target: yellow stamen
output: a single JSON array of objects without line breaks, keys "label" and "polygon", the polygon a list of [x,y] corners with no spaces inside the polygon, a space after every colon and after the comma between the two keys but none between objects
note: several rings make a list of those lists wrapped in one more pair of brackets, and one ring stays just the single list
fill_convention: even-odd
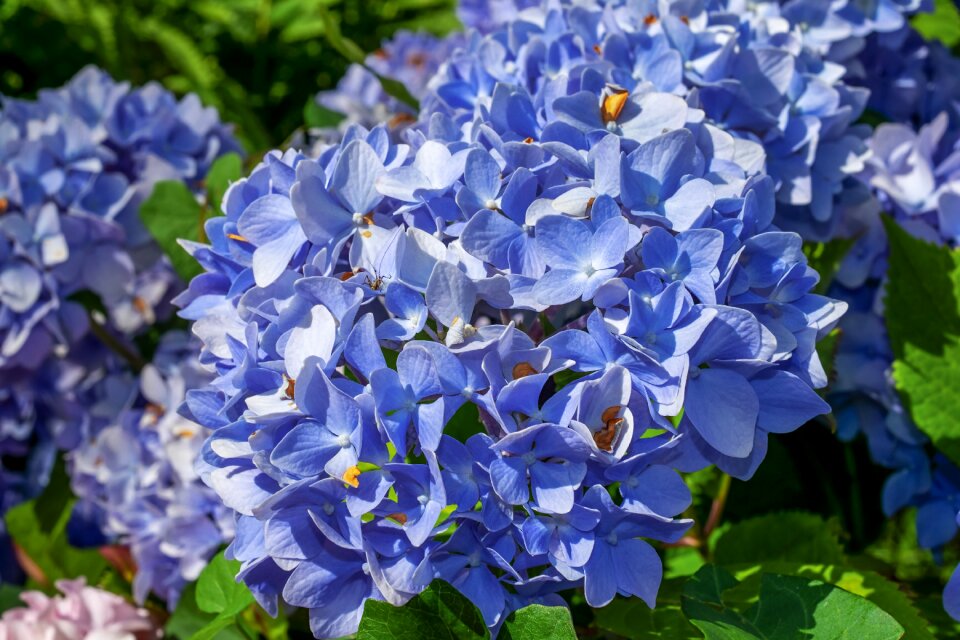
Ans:
[{"label": "yellow stamen", "polygon": [[604,97],[601,107],[601,115],[604,123],[612,122],[617,120],[621,113],[629,96],[629,92],[623,89],[616,89],[614,92]]},{"label": "yellow stamen", "polygon": [[245,237],[237,234],[229,233],[225,236],[229,239],[230,239],[243,242],[249,242]]},{"label": "yellow stamen", "polygon": [[359,488],[359,477],[362,471],[356,466],[352,466],[345,471],[342,477],[342,481],[354,488]]}]

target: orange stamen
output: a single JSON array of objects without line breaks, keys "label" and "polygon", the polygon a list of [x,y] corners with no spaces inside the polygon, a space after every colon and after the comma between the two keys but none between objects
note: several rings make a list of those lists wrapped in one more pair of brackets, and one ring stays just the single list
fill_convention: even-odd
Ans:
[{"label": "orange stamen", "polygon": [[386,517],[391,519],[402,525],[406,524],[408,517],[403,513],[400,512],[396,513],[390,514]]},{"label": "orange stamen", "polygon": [[408,113],[398,113],[391,118],[387,123],[389,128],[393,129],[405,124],[416,122],[416,118],[412,115]]},{"label": "orange stamen", "polygon": [[622,89],[618,89],[604,98],[601,107],[601,115],[604,123],[616,121],[623,109],[629,96],[629,92]]},{"label": "orange stamen", "polygon": [[617,418],[622,407],[614,405],[609,407],[602,412],[601,420],[605,423]]},{"label": "orange stamen", "polygon": [[290,400],[294,399],[295,393],[295,379],[291,378],[287,378],[287,384],[285,390],[285,394]]},{"label": "orange stamen", "polygon": [[646,26],[650,26],[656,23],[658,20],[657,16],[649,12],[645,17],[643,21]]},{"label": "orange stamen", "polygon": [[229,233],[226,236],[226,237],[233,240],[244,242],[249,242],[245,237],[237,234]]},{"label": "orange stamen", "polygon": [[526,144],[530,144],[534,142],[534,138],[530,137],[528,137],[523,140],[523,142]]},{"label": "orange stamen", "polygon": [[598,55],[602,55],[602,50],[599,44],[595,44],[593,47],[593,51]]},{"label": "orange stamen", "polygon": [[354,488],[359,488],[359,477],[362,471],[356,466],[352,466],[345,471],[341,478],[343,482]]},{"label": "orange stamen", "polygon": [[514,380],[538,373],[538,372],[529,362],[522,362],[515,365],[512,369],[512,375]]},{"label": "orange stamen", "polygon": [[0,197],[0,214],[1,214],[5,213],[8,209],[9,205],[9,201],[8,199],[4,197]]}]

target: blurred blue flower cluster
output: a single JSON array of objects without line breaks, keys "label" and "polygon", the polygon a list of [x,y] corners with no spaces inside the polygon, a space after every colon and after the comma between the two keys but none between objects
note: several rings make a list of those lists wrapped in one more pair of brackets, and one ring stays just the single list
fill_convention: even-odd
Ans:
[{"label": "blurred blue flower cluster", "polygon": [[68,454],[73,491],[78,497],[71,523],[82,543],[118,542],[128,546],[138,569],[133,582],[133,595],[141,604],[151,590],[166,601],[172,610],[185,583],[194,581],[218,548],[232,537],[233,517],[213,493],[201,483],[193,467],[207,432],[187,416],[177,414],[187,390],[202,387],[212,376],[197,363],[198,346],[182,332],[166,333],[152,361],[136,376],[125,370],[110,372],[100,387],[110,391],[90,403],[102,417],[84,440]]},{"label": "blurred blue flower cluster", "polygon": [[464,43],[463,32],[454,32],[443,38],[438,38],[429,34],[400,30],[379,49],[367,57],[364,65],[352,64],[334,89],[318,93],[315,99],[317,104],[344,116],[338,127],[311,131],[311,138],[322,144],[338,140],[350,125],[359,124],[368,128],[385,122],[393,130],[399,130],[417,120],[414,108],[389,94],[384,88],[380,78],[400,82],[414,99],[420,99],[426,91],[428,82],[453,51]]},{"label": "blurred blue flower cluster", "polygon": [[[884,512],[890,516],[908,506],[916,506],[918,543],[937,552],[956,536],[960,494],[960,471],[944,456],[931,450],[928,439],[912,422],[893,384],[893,355],[884,319],[884,288],[887,269],[887,239],[880,214],[888,215],[914,236],[938,244],[956,247],[960,236],[960,88],[957,82],[958,62],[940,44],[924,42],[909,26],[897,31],[870,37],[851,74],[871,89],[870,107],[882,118],[891,120],[878,125],[866,143],[870,154],[836,212],[835,236],[851,238],[852,246],[835,277],[830,294],[848,302],[852,308],[839,325],[843,331],[836,356],[836,380],[832,383],[830,400],[836,414],[840,438],[848,440],[863,432],[875,461],[893,470],[885,484],[882,499]],[[960,620],[960,595],[947,592],[944,601],[952,615]]]},{"label": "blurred blue flower cluster", "polygon": [[[0,513],[22,499],[36,495],[45,484],[58,448],[71,449],[96,434],[100,424],[118,419],[109,400],[115,391],[114,372],[130,376],[129,365],[107,348],[97,334],[123,346],[173,312],[169,301],[183,286],[138,218],[138,209],[158,180],[179,180],[198,192],[208,169],[218,155],[239,149],[228,127],[221,124],[215,110],[204,108],[194,94],[179,100],[156,83],[133,89],[94,68],[85,68],[61,89],[41,91],[35,102],[3,98],[0,107],[0,483]],[[14,570],[15,563],[3,563],[2,575]]]},{"label": "blurred blue flower cluster", "polygon": [[[203,344],[200,360],[218,373],[210,386],[186,393],[190,416],[213,431],[198,463],[202,478],[237,515],[237,534],[227,553],[242,562],[240,577],[271,613],[283,602],[309,609],[314,635],[333,638],[355,632],[368,598],[401,605],[439,577],[469,596],[492,629],[529,602],[560,604],[559,592],[582,585],[589,605],[604,606],[618,593],[654,603],[661,576],[660,558],[645,539],[676,542],[691,523],[678,518],[691,499],[678,473],[715,465],[738,478],[749,478],[766,453],[767,434],[791,431],[830,408],[814,391],[828,382],[815,347],[841,317],[847,305],[813,293],[819,275],[806,264],[800,237],[773,224],[778,204],[830,215],[837,186],[862,168],[866,140],[849,129],[866,101],[866,92],[848,88],[776,5],[708,9],[696,3],[552,3],[539,7],[502,7],[510,22],[470,34],[425,85],[418,118],[402,130],[350,124],[337,144],[319,146],[313,159],[294,151],[274,152],[226,194],[222,216],[205,223],[210,244],[189,246],[205,270],[177,300]],[[862,160],[827,171],[817,150],[828,146]],[[861,29],[874,15],[843,18]]]}]

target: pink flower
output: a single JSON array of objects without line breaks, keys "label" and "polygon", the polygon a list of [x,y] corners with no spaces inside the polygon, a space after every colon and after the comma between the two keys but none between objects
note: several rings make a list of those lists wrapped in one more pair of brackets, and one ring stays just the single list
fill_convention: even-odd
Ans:
[{"label": "pink flower", "polygon": [[64,595],[51,598],[38,591],[25,592],[20,596],[27,606],[8,610],[0,619],[0,640],[144,640],[160,637],[160,633],[149,616],[146,610],[135,607],[118,595],[86,585],[84,578],[73,580],[60,580],[55,585]]}]

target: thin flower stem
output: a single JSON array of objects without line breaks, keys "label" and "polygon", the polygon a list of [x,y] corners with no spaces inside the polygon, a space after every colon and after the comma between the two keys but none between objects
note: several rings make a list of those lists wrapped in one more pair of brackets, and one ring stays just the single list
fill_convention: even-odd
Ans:
[{"label": "thin flower stem", "polygon": [[101,324],[97,320],[92,314],[90,314],[89,323],[91,331],[103,344],[119,356],[128,362],[133,370],[139,373],[146,364],[141,357],[114,336]]},{"label": "thin flower stem", "polygon": [[713,501],[708,518],[703,531],[703,540],[707,541],[712,533],[720,523],[731,486],[732,479],[730,475],[724,473],[721,478],[720,484],[717,495]]}]

